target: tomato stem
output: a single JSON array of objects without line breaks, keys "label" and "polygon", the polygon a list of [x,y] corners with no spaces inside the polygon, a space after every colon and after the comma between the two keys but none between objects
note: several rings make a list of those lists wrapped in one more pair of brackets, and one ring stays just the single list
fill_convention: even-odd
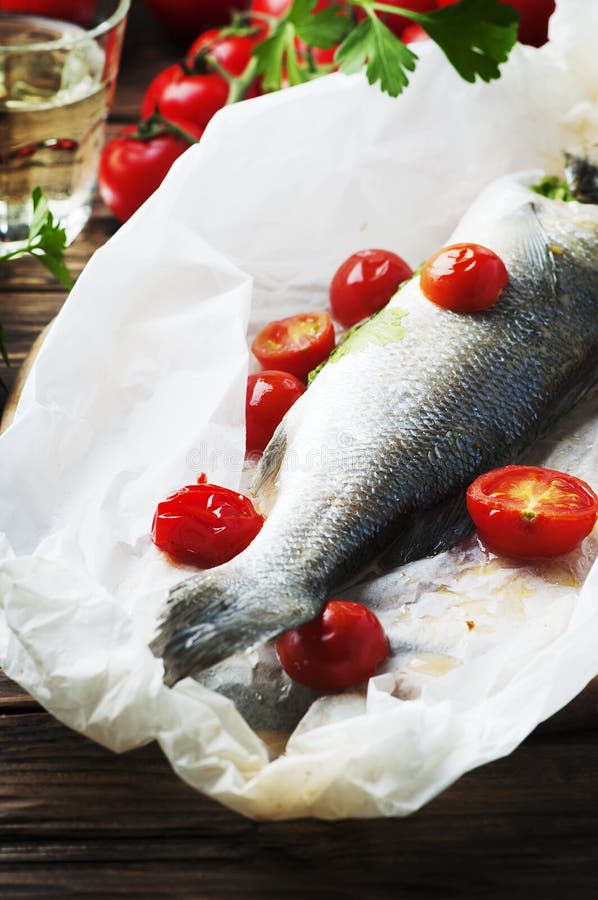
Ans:
[{"label": "tomato stem", "polygon": [[227,101],[227,105],[243,100],[249,91],[257,75],[258,60],[253,55],[241,76],[229,79],[229,95]]},{"label": "tomato stem", "polygon": [[179,126],[176,125],[161,115],[157,106],[154,112],[149,118],[140,121],[137,125],[137,131],[129,133],[126,137],[145,142],[164,134],[170,134],[183,139],[191,145],[198,142],[197,138]]}]

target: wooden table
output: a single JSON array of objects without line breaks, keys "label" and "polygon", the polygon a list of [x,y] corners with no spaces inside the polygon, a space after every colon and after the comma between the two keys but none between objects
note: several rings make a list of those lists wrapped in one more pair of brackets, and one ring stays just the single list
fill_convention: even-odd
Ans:
[{"label": "wooden table", "polygon": [[[195,793],[175,777],[158,750],[152,746],[118,757],[60,725],[15,684],[0,674],[0,898],[123,897],[218,900],[226,898],[409,898],[594,898],[598,891],[598,690],[590,688],[567,709],[540,728],[510,757],[467,775],[419,813],[405,820],[355,821],[328,824],[312,821],[254,824]],[[13,367],[1,374],[9,385],[36,336],[61,307],[65,294],[34,260],[14,260],[0,285],[0,321],[4,324]],[[135,118],[144,85],[160,68],[177,58],[178,48],[149,20],[140,0],[133,7],[111,129]],[[67,254],[75,275],[115,229],[116,223],[98,201],[89,225]]]}]

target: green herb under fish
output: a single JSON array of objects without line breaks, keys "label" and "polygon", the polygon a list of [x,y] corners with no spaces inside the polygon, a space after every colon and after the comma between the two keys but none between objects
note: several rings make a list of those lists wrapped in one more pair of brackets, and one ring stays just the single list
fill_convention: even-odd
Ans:
[{"label": "green herb under fish", "polygon": [[531,190],[540,195],[553,200],[570,201],[575,199],[569,188],[567,182],[557,176],[545,176],[536,184],[531,186]]}]

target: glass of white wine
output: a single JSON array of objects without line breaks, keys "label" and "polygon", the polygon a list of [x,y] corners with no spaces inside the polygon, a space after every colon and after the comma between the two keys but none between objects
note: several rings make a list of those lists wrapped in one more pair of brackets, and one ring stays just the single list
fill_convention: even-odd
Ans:
[{"label": "glass of white wine", "polygon": [[14,250],[26,242],[33,211],[31,197],[32,188],[39,186],[48,198],[50,209],[63,223],[69,243],[78,235],[89,217],[100,155],[104,140],[104,127],[114,92],[126,19],[130,0],[81,0],[54,4],[64,17],[55,18],[35,13],[36,7],[48,9],[48,4],[32,0],[21,4],[27,12],[0,13],[0,253]]}]

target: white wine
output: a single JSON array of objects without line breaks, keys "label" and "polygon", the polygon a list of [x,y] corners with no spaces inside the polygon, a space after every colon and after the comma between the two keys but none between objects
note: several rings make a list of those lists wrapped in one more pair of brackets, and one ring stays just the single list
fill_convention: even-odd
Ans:
[{"label": "white wine", "polygon": [[99,158],[104,139],[104,126],[111,86],[105,75],[105,53],[100,45],[87,37],[84,30],[68,22],[31,16],[0,14],[0,246],[10,250],[26,238],[32,214],[31,190],[39,185],[48,198],[52,212],[61,220],[71,239],[79,232],[89,215]]}]

